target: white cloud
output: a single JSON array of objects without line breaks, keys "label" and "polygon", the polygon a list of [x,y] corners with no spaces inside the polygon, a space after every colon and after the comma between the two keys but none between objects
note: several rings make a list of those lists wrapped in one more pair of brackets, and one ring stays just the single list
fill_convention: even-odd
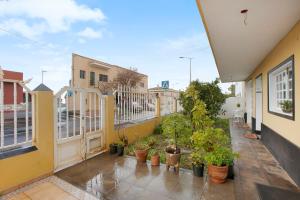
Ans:
[{"label": "white cloud", "polygon": [[[55,33],[63,31],[67,31],[73,23],[81,21],[91,21],[99,23],[105,20],[105,16],[101,10],[97,8],[95,9],[90,8],[85,5],[80,5],[73,0],[28,0],[24,1],[18,0],[11,0],[7,1],[0,1],[0,18],[2,18],[2,22],[0,23],[3,27],[1,28],[7,28],[12,31],[15,31],[27,37],[32,37],[43,34],[45,32]],[[9,25],[9,22],[15,22],[17,25]],[[27,23],[28,19],[32,21],[32,24]]]},{"label": "white cloud", "polygon": [[102,31],[100,30],[95,30],[89,27],[86,27],[86,28],[78,33],[79,36],[83,38],[90,39],[95,39],[102,38]]}]

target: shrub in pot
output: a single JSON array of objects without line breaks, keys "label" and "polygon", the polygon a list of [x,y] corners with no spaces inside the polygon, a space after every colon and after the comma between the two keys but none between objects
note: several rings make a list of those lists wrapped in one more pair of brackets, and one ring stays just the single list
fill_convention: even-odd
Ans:
[{"label": "shrub in pot", "polygon": [[205,152],[212,152],[216,148],[219,146],[229,146],[230,142],[230,140],[229,138],[222,129],[218,128],[206,128],[205,130],[201,130],[194,132],[191,138],[192,144],[193,147],[197,149],[203,148]]},{"label": "shrub in pot", "polygon": [[191,125],[190,121],[187,118],[187,117],[181,114],[177,113],[168,116],[164,119],[162,123],[163,135],[164,136],[172,140],[174,140],[174,145],[171,145],[167,146],[165,150],[166,154],[166,166],[168,170],[170,166],[174,166],[177,170],[178,171],[179,170],[180,154],[180,148],[178,148],[178,141],[179,143],[187,138],[189,138],[192,132]]},{"label": "shrub in pot", "polygon": [[115,143],[113,143],[109,145],[110,151],[109,149],[110,154],[116,154],[117,152],[117,144]]},{"label": "shrub in pot", "polygon": [[160,156],[158,151],[153,149],[149,151],[151,152],[149,153],[151,157],[151,165],[154,166],[159,166],[160,164]]},{"label": "shrub in pot", "polygon": [[120,140],[117,144],[117,155],[119,156],[123,156],[124,154],[124,146],[125,146],[123,142],[121,141]]},{"label": "shrub in pot", "polygon": [[237,154],[233,152],[230,148],[226,147],[219,146],[219,147],[214,149],[214,151],[210,152],[205,156],[205,160],[208,166],[208,173],[212,182],[220,184],[225,182],[228,174],[228,167],[233,161],[236,156],[237,158]]},{"label": "shrub in pot", "polygon": [[195,151],[197,152],[193,152],[191,153],[192,167],[194,176],[201,177],[203,177],[204,167],[204,152],[202,151]]},{"label": "shrub in pot", "polygon": [[148,153],[149,146],[146,144],[140,141],[138,141],[135,145],[135,153],[137,161],[142,162],[146,162]]}]

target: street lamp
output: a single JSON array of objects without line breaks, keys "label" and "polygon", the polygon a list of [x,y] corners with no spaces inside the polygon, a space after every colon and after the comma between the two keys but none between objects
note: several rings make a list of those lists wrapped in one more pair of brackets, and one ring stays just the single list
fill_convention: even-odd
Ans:
[{"label": "street lamp", "polygon": [[41,71],[42,75],[42,83],[44,83],[44,73],[48,72],[45,70],[43,70]]},{"label": "street lamp", "polygon": [[190,63],[190,84],[191,82],[191,75],[192,77],[191,72],[192,59],[194,58],[191,57],[184,57],[182,56],[178,58],[183,59],[189,59]]}]

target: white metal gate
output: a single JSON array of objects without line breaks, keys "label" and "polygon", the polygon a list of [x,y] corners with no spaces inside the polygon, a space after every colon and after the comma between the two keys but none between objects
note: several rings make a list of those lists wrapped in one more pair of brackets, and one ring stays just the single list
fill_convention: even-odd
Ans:
[{"label": "white metal gate", "polygon": [[54,102],[55,145],[55,171],[58,171],[92,157],[101,153],[105,148],[104,119],[104,106],[105,102],[103,97],[99,90],[95,89],[86,89],[80,88],[64,87],[55,95]]}]

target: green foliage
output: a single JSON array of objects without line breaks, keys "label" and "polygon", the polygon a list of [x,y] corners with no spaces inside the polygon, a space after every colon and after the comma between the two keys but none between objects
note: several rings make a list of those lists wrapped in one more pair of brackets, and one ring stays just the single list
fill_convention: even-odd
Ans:
[{"label": "green foliage", "polygon": [[134,156],[135,154],[134,150],[135,152],[135,145],[134,144],[130,144],[126,147],[128,148],[125,148],[125,154],[130,156]]},{"label": "green foliage", "polygon": [[138,139],[134,146],[134,149],[137,150],[145,150],[149,149],[149,147],[148,142],[144,140]]},{"label": "green foliage", "polygon": [[157,135],[162,134],[163,130],[162,132],[162,124],[160,124],[156,126],[153,132],[153,134]]},{"label": "green foliage", "polygon": [[187,89],[186,91],[181,93],[180,96],[180,102],[184,109],[184,114],[191,116],[192,112],[192,109],[194,108],[196,101],[194,100],[200,100],[204,102],[205,103],[208,114],[211,118],[215,118],[219,113],[221,109],[221,107],[225,101],[226,97],[221,91],[220,87],[218,86],[219,82],[218,78],[214,81],[209,83],[207,82],[199,82],[199,80],[193,81]]},{"label": "green foliage", "polygon": [[287,113],[291,113],[293,110],[293,105],[292,101],[288,100],[286,100],[280,103],[280,104],[283,112]]},{"label": "green foliage", "polygon": [[230,136],[229,120],[228,119],[216,118],[214,121],[214,128],[219,128],[223,130],[226,134],[226,135],[230,137]]},{"label": "green foliage", "polygon": [[201,166],[199,165],[204,164],[205,160],[204,160],[206,153],[202,150],[197,150],[199,151],[195,151],[191,153],[190,157],[192,161],[192,165],[193,164],[196,166]]},{"label": "green foliage", "polygon": [[230,144],[230,140],[228,136],[226,135],[222,129],[216,128],[207,128],[207,129],[199,131],[194,132],[191,138],[193,147],[196,150],[200,150],[204,149],[205,152],[210,152],[217,148],[221,146],[227,146]]},{"label": "green foliage", "polygon": [[208,165],[223,166],[227,165],[228,166],[233,165],[234,158],[238,156],[239,155],[235,153],[229,148],[227,147],[223,147],[221,146],[217,148],[214,151],[207,153],[206,157],[205,155],[205,160]]},{"label": "green foliage", "polygon": [[159,151],[156,149],[150,149],[148,153],[148,155],[150,158],[155,155],[159,155]]},{"label": "green foliage", "polygon": [[120,147],[124,146],[124,142],[122,141],[117,141],[115,144]]},{"label": "green foliage", "polygon": [[200,100],[195,100],[195,104],[194,107],[191,112],[191,117],[194,130],[204,130],[204,129],[212,127],[213,123],[213,119],[212,121],[207,114],[207,112],[205,104]]},{"label": "green foliage", "polygon": [[191,124],[187,117],[182,114],[176,113],[166,116],[162,123],[163,135],[169,139],[174,139],[174,142],[177,149],[178,142],[181,143],[181,142],[184,143],[187,141],[189,142],[188,138],[191,136],[192,132]]}]

